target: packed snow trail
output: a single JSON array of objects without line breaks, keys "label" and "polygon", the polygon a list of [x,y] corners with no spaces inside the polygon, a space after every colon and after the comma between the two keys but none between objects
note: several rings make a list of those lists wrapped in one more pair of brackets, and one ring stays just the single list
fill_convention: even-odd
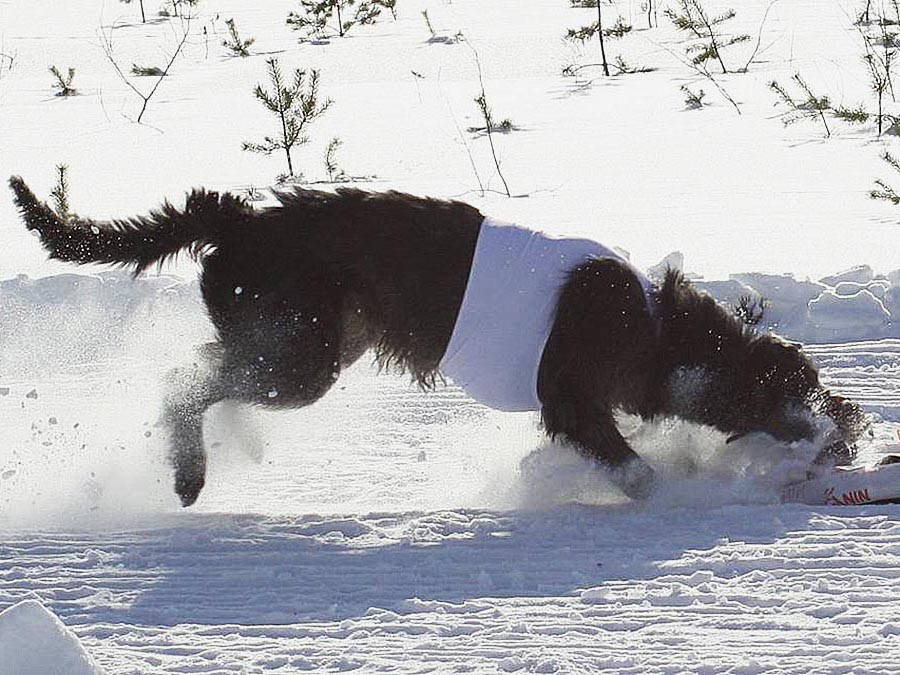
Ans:
[{"label": "packed snow trail", "polygon": [[569,506],[536,512],[447,511],[344,518],[182,515],[148,529],[114,532],[6,533],[0,551],[0,606],[36,595],[73,628],[87,649],[108,673],[269,672],[359,670],[363,672],[780,672],[899,672],[900,626],[897,558],[900,553],[899,507],[815,509],[779,506],[723,506],[712,509]]}]

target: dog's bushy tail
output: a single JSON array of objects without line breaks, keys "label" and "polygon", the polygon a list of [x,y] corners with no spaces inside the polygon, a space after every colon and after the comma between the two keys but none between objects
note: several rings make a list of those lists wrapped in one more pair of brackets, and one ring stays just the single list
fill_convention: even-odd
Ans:
[{"label": "dog's bushy tail", "polygon": [[14,175],[9,182],[15,196],[15,202],[29,230],[36,231],[51,258],[79,263],[104,263],[132,267],[136,276],[155,263],[160,264],[186,249],[195,257],[216,244],[224,228],[242,220],[252,210],[243,201],[230,194],[195,189],[188,195],[184,209],[180,211],[168,202],[147,216],[103,222],[79,218],[63,219],[44,202],[39,200],[20,177]]}]

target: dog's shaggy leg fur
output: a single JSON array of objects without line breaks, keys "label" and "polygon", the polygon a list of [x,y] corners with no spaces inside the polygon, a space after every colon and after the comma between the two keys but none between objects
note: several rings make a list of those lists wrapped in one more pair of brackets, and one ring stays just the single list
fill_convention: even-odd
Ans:
[{"label": "dog's shaggy leg fur", "polygon": [[628,266],[617,260],[606,259],[591,261],[574,269],[561,293],[553,329],[544,352],[539,379],[539,395],[543,404],[542,414],[547,434],[561,438],[586,456],[595,459],[609,470],[610,478],[631,498],[644,498],[651,492],[655,473],[630,447],[616,427],[612,411],[619,408],[638,413],[645,395],[646,365],[652,355],[656,338],[655,329],[640,282]]},{"label": "dog's shaggy leg fur", "polygon": [[222,358],[220,346],[212,342],[197,350],[197,359],[193,365],[171,370],[167,378],[168,391],[164,402],[163,421],[169,432],[169,446],[170,461],[175,471],[175,491],[184,506],[189,506],[195,502],[205,483],[206,461],[202,431],[203,414],[212,405],[225,397],[225,390],[219,378]]}]

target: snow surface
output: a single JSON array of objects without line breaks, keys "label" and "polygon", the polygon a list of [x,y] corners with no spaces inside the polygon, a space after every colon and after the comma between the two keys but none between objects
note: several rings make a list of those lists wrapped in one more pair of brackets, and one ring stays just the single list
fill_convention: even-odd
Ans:
[{"label": "snow surface", "polygon": [[12,675],[101,675],[101,671],[95,666],[74,635],[60,620],[35,600],[24,600],[0,612],[0,672]]},{"label": "snow surface", "polygon": [[[161,373],[210,335],[189,261],[133,282],[125,273],[50,263],[20,223],[8,193],[0,195],[0,608],[19,620],[0,620],[0,645],[73,634],[106,674],[359,672],[900,673],[900,527],[898,506],[820,507],[778,504],[780,485],[803,472],[812,447],[792,451],[751,436],[727,445],[719,434],[672,421],[651,425],[621,420],[632,443],[661,473],[661,488],[650,502],[632,505],[577,455],[543,441],[534,416],[487,411],[450,387],[427,396],[361,362],[315,407],[286,414],[218,405],[206,421],[211,450],[208,486],[190,511],[176,505],[158,421]],[[875,176],[890,176],[878,155],[897,141],[876,138],[871,128],[840,127],[827,142],[811,122],[783,128],[767,82],[802,71],[812,86],[852,106],[868,96],[851,1],[743,1],[734,28],[756,35],[767,8],[761,51],[749,73],[720,80],[741,105],[741,115],[673,57],[683,42],[665,20],[614,45],[633,63],[658,67],[653,73],[610,79],[562,78],[561,66],[595,59],[595,45],[576,48],[559,39],[566,29],[592,21],[594,11],[571,9],[564,0],[399,0],[399,21],[385,20],[327,44],[298,44],[283,22],[294,1],[200,0],[186,51],[151,103],[143,126],[134,124],[138,100],[116,77],[100,49],[97,28],[111,29],[122,63],[159,64],[174,46],[177,21],[138,22],[137,5],[98,0],[48,4],[0,0],[0,52],[16,55],[11,70],[0,65],[0,176],[21,173],[40,195],[50,191],[55,163],[69,164],[73,210],[98,218],[137,214],[196,185],[238,191],[270,185],[282,161],[240,152],[240,143],[272,132],[271,121],[250,93],[273,54],[287,67],[322,67],[322,92],[336,101],[295,158],[309,180],[323,181],[322,151],[334,134],[345,140],[338,162],[365,187],[464,199],[495,217],[621,246],[645,269],[665,258],[725,303],[753,293],[769,300],[768,327],[807,345],[829,386],[861,403],[876,421],[862,459],[900,450],[900,269],[895,208],[865,198]],[[488,187],[499,190],[485,143],[464,131],[476,121],[477,77],[472,53],[464,43],[429,43],[421,9],[444,36],[462,30],[479,53],[495,117],[510,117],[520,130],[495,138],[516,200],[478,191],[466,147]],[[244,36],[257,38],[249,59],[228,58],[219,44],[231,16]],[[76,67],[76,98],[53,98],[47,66]],[[685,111],[680,84],[706,89],[707,108]],[[608,5],[642,27],[640,3]],[[59,657],[42,671],[61,666],[62,653],[16,650],[14,658]],[[0,675],[25,669],[0,657]]]}]

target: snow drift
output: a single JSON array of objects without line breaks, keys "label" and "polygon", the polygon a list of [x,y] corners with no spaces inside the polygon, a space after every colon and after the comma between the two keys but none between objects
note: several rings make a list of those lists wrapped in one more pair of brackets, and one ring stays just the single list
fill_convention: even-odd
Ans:
[{"label": "snow drift", "polygon": [[101,671],[80,644],[77,637],[51,612],[36,600],[24,600],[0,612],[0,672],[4,675],[103,675]]}]

